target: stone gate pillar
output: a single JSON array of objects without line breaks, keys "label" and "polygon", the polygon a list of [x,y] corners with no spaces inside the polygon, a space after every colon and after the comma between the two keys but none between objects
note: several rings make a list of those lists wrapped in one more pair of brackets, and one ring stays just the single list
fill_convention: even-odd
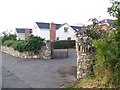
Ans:
[{"label": "stone gate pillar", "polygon": [[88,37],[80,38],[82,37],[77,37],[76,40],[76,45],[77,59],[77,79],[79,79],[83,78],[91,73],[91,69],[92,61],[91,59],[92,55],[92,51],[91,50],[93,49],[90,49],[90,45],[88,45],[86,44],[87,40]]}]

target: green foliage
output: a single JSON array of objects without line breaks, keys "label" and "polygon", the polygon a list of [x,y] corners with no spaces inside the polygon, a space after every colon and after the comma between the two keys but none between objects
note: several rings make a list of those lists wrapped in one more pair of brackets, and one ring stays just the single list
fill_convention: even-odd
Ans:
[{"label": "green foliage", "polygon": [[62,49],[73,48],[75,45],[75,40],[61,40],[59,41],[55,41],[54,44],[54,48],[57,49]]},{"label": "green foliage", "polygon": [[32,52],[40,50],[41,48],[44,44],[43,40],[44,41],[45,40],[40,37],[34,36],[31,35],[28,40],[24,41],[26,40],[19,40],[15,43],[14,44],[12,47],[16,50],[20,52],[27,51],[34,51]]},{"label": "green foliage", "polygon": [[25,46],[25,51],[36,51],[41,49],[41,48],[44,44],[43,40],[44,41],[45,40],[40,37],[34,36],[31,35],[29,39],[26,41]]},{"label": "green foliage", "polygon": [[2,43],[3,45],[5,41],[8,40],[16,40],[16,35],[12,34],[7,34],[4,32],[3,31],[4,37],[2,39]]},{"label": "green foliage", "polygon": [[108,8],[108,11],[111,16],[119,18],[118,17],[118,15],[120,11],[119,4],[120,6],[120,1],[115,1],[111,2],[112,4],[112,6]]},{"label": "green foliage", "polygon": [[4,42],[4,46],[5,45],[9,47],[13,45],[15,41],[11,40],[7,40]]},{"label": "green foliage", "polygon": [[98,79],[100,84],[104,85],[108,85],[109,87],[109,85],[115,83],[113,84],[120,85],[120,77],[119,79],[120,71],[119,73],[120,67],[120,65],[119,61],[120,63],[119,52],[119,47],[117,45],[117,41],[116,43],[115,36],[117,34],[113,33],[111,36],[107,36],[103,38],[98,40],[94,40],[93,42],[95,46],[96,50],[95,55],[94,73],[97,78]]},{"label": "green foliage", "polygon": [[19,40],[15,42],[12,46],[14,49],[20,52],[23,52],[25,49],[25,45],[26,41],[20,40]]},{"label": "green foliage", "polygon": [[115,84],[119,85],[120,88],[120,59],[116,64],[114,68],[114,78],[116,83]]},{"label": "green foliage", "polygon": [[[91,37],[93,39],[92,42],[93,43],[95,47],[95,51],[93,59],[93,74],[92,74],[94,78],[91,78],[92,82],[89,83],[92,84],[97,81],[97,87],[106,87],[104,88],[113,87],[111,88],[115,87],[120,88],[120,10],[118,6],[119,4],[120,6],[120,1],[115,1],[113,0],[112,5],[112,6],[108,8],[108,10],[109,14],[113,16],[114,17],[116,17],[116,21],[114,22],[115,24],[118,28],[114,33],[114,31],[110,34],[108,29],[108,32],[104,31],[104,32],[99,31],[99,25],[92,25],[89,27],[88,28],[87,32],[87,36]],[[82,84],[82,83],[86,84],[86,83],[90,80],[85,79],[87,82],[80,81],[80,85],[79,86],[83,85]],[[86,85],[83,86],[86,87]]]}]

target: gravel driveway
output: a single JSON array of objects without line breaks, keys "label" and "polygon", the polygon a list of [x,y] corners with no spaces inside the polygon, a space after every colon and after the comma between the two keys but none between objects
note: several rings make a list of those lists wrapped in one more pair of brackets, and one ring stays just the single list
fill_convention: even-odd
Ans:
[{"label": "gravel driveway", "polygon": [[67,86],[70,82],[75,81],[76,81],[76,53],[75,49],[69,49],[69,57],[67,58],[62,59],[58,59],[44,60],[30,59],[26,59],[16,58],[7,54],[3,53],[2,54],[2,76],[2,87],[5,88],[61,88]]}]

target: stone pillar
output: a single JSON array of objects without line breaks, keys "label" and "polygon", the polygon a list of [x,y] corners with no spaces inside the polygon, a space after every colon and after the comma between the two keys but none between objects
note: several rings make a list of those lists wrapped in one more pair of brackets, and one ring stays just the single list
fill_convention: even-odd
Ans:
[{"label": "stone pillar", "polygon": [[92,62],[91,61],[92,53],[89,52],[89,49],[87,45],[85,45],[86,40],[84,39],[86,38],[80,39],[82,38],[78,37],[76,39],[76,45],[77,59],[77,79],[80,79],[85,77],[91,73],[91,66]]},{"label": "stone pillar", "polygon": [[51,42],[50,41],[46,41],[45,44],[46,44],[45,48],[46,49],[42,51],[44,52],[42,56],[43,56],[44,59],[51,59],[52,55],[51,57]]}]

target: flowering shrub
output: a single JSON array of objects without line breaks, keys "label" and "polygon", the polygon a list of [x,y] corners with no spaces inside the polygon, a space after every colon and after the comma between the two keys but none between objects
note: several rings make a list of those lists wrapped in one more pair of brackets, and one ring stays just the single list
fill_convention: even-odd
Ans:
[{"label": "flowering shrub", "polygon": [[[106,29],[108,30],[102,30],[100,29],[100,25],[92,23],[94,24],[89,26],[84,26],[80,32],[78,33],[83,37],[87,37],[85,36],[89,37],[85,40],[83,40],[85,45],[92,46],[96,47],[95,48],[95,50],[93,60],[94,64],[93,62],[93,73],[92,73],[96,80],[100,82],[98,83],[102,86],[110,87],[113,86],[120,87],[120,29],[116,31],[112,30],[110,30],[112,29],[106,26],[107,27]],[[85,38],[80,38],[83,39]]]}]

